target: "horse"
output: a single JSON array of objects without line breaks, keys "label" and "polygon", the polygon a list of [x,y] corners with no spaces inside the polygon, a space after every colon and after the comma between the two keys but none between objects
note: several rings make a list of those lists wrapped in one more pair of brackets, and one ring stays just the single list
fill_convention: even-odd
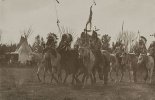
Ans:
[{"label": "horse", "polygon": [[37,53],[33,52],[29,54],[31,55],[29,56],[31,61],[35,62],[37,66],[37,77],[39,81],[40,83],[41,81],[39,74],[41,70],[42,69],[46,66],[45,65],[43,58],[43,54],[41,53]]},{"label": "horse", "polygon": [[59,81],[57,79],[54,75],[54,69],[56,72],[56,69],[58,73],[59,71],[60,65],[60,61],[61,57],[59,53],[57,51],[56,53],[57,57],[51,53],[51,50],[48,50],[48,51],[43,54],[44,53],[31,53],[30,56],[31,60],[32,60],[37,63],[37,68],[38,66],[37,71],[37,77],[39,81],[40,82],[41,82],[40,75],[39,75],[42,69],[44,70],[44,81],[45,83],[46,73],[49,71],[51,75],[51,83],[53,79],[57,82]]},{"label": "horse", "polygon": [[[60,53],[56,50],[48,49],[50,50],[48,50],[44,53],[43,60],[45,64],[44,71],[44,81],[45,83],[45,79],[47,71],[50,71],[51,75],[51,83],[53,79],[58,83],[58,80],[59,78],[60,80],[61,79],[60,75],[60,71],[61,63],[60,65],[61,57]],[[57,80],[56,76],[55,78],[55,72],[58,76],[58,78]]]},{"label": "horse", "polygon": [[93,80],[94,82],[93,77],[93,70],[95,63],[95,56],[91,50],[90,48],[86,47],[80,47],[78,51],[79,53],[79,58],[81,59],[84,69],[84,74],[82,80],[83,84],[83,88],[84,87],[89,77],[91,78],[91,82],[93,85]]},{"label": "horse", "polygon": [[139,67],[144,67],[146,70],[146,77],[145,75],[144,79],[146,83],[148,78],[150,84],[152,82],[152,78],[154,67],[154,60],[152,56],[144,54],[140,54],[138,58],[138,62],[137,63]]},{"label": "horse", "polygon": [[[137,82],[137,80],[136,76],[138,68],[137,64],[138,58],[135,53],[122,53],[121,57],[122,57],[121,65],[125,67],[123,68],[128,71],[129,75],[130,82],[134,82],[132,81]],[[122,78],[123,80],[124,74],[123,72]]]},{"label": "horse", "polygon": [[102,62],[97,68],[99,76],[100,79],[103,80],[103,75],[104,77],[104,84],[107,84],[108,78],[108,74],[110,70],[110,53],[106,50],[101,50],[101,55],[102,59],[101,57],[102,61]]},{"label": "horse", "polygon": [[79,71],[82,67],[82,65],[79,59],[78,58],[78,51],[74,49],[60,49],[59,47],[59,51],[60,53],[62,58],[61,61],[61,70],[64,70],[65,72],[65,77],[63,83],[65,84],[69,75],[72,75],[72,84],[76,83],[75,82],[75,81],[78,82],[79,82],[79,79],[76,77],[78,77],[78,73]]},{"label": "horse", "polygon": [[[115,82],[120,81],[118,82],[122,81],[122,77],[124,73],[124,66],[122,66],[121,61],[122,61],[122,57],[121,56],[124,51],[123,50],[121,46],[117,46],[119,47],[116,47],[112,54],[110,54],[110,74],[109,72],[111,80],[113,81],[114,79],[113,80],[111,73],[112,75],[112,71],[114,71],[116,74],[117,80],[115,80]],[[119,71],[121,71],[121,77],[119,80],[118,74],[119,76]]]},{"label": "horse", "polygon": [[119,59],[117,58],[115,54],[110,54],[110,70],[109,75],[111,80],[113,81],[114,79],[112,78],[112,74],[113,70],[116,74],[116,76],[117,80],[115,80],[115,83],[118,79],[118,76],[121,64],[119,63]]}]

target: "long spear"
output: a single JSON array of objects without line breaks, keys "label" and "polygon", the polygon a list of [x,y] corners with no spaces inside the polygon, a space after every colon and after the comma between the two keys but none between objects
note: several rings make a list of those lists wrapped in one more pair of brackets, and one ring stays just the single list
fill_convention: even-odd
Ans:
[{"label": "long spear", "polygon": [[61,3],[57,0],[54,0],[55,14],[56,12],[57,21],[57,25],[60,35],[60,39],[62,35],[62,33],[59,23],[60,25],[60,22],[57,9],[55,1],[59,4]]}]

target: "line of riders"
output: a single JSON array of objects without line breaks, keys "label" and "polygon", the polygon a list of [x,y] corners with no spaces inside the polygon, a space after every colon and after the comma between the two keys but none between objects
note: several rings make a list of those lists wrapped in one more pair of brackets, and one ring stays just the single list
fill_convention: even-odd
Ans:
[{"label": "line of riders", "polygon": [[[116,42],[113,52],[109,52],[106,50],[102,50],[101,48],[102,44],[100,38],[99,40],[98,35],[96,31],[92,31],[92,35],[87,34],[85,31],[81,33],[81,37],[77,39],[76,43],[74,44],[74,48],[71,48],[71,44],[73,40],[72,35],[70,34],[63,34],[60,42],[57,48],[57,38],[56,34],[52,33],[50,33],[47,39],[47,43],[43,45],[44,49],[41,57],[37,56],[37,54],[34,54],[34,57],[38,63],[38,68],[37,75],[40,82],[41,80],[39,74],[42,68],[44,69],[44,80],[45,82],[46,73],[49,71],[51,74],[51,83],[53,79],[58,83],[61,82],[65,83],[69,75],[72,75],[72,84],[81,83],[83,83],[83,87],[87,83],[88,77],[89,79],[90,77],[92,85],[96,83],[96,73],[98,73],[99,79],[104,81],[104,84],[107,84],[108,80],[108,76],[110,76],[111,80],[114,80],[111,75],[112,71],[116,72],[117,77],[114,81],[122,81],[124,74],[125,70],[127,69],[129,73],[130,81],[132,81],[136,82],[137,80],[137,76],[136,76],[138,71],[143,68],[146,72],[144,79],[146,82],[148,78],[150,83],[151,81],[154,65],[154,61],[153,57],[155,56],[154,51],[155,53],[155,42],[154,42],[150,45],[149,50],[146,49],[145,44],[146,40],[143,36],[139,41],[138,45],[138,49],[136,48],[133,53],[126,53],[123,44],[120,42]],[[121,73],[121,78],[118,77],[119,75],[118,76],[119,70]],[[82,76],[82,82],[79,80],[79,76]],[[149,52],[150,55],[147,55],[147,52]],[[63,78],[63,74],[64,76],[64,81]],[[65,72],[65,76],[64,74],[63,72]]]}]

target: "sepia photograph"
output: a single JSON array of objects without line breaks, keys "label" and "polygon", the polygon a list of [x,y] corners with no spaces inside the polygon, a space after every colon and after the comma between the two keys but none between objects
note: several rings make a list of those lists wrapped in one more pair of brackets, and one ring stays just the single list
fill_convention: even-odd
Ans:
[{"label": "sepia photograph", "polygon": [[155,100],[155,22],[155,0],[0,0],[0,100]]}]

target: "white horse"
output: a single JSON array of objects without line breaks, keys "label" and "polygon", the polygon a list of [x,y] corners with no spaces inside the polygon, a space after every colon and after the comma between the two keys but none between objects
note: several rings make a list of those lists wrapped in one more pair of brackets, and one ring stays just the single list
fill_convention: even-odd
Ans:
[{"label": "white horse", "polygon": [[80,49],[79,47],[79,56],[82,61],[82,62],[84,66],[85,71],[84,75],[82,79],[83,85],[84,83],[83,88],[87,82],[87,81],[90,76],[92,84],[93,82],[93,72],[92,74],[95,62],[95,57],[91,50],[89,48],[85,47],[81,47]]},{"label": "white horse", "polygon": [[31,55],[29,56],[31,61],[33,61],[37,63],[37,68],[38,66],[37,71],[37,76],[39,81],[41,82],[41,80],[39,76],[40,71],[43,69],[46,70],[44,69],[45,65],[45,62],[43,58],[43,54],[41,53],[33,53],[35,52],[29,54]]},{"label": "white horse", "polygon": [[149,83],[153,82],[152,81],[152,77],[154,68],[154,60],[152,56],[144,54],[140,54],[138,58],[138,62],[139,68],[143,66],[144,66],[145,69],[146,67],[147,74],[146,72],[146,77],[144,79],[146,83],[148,78],[149,79]]}]

